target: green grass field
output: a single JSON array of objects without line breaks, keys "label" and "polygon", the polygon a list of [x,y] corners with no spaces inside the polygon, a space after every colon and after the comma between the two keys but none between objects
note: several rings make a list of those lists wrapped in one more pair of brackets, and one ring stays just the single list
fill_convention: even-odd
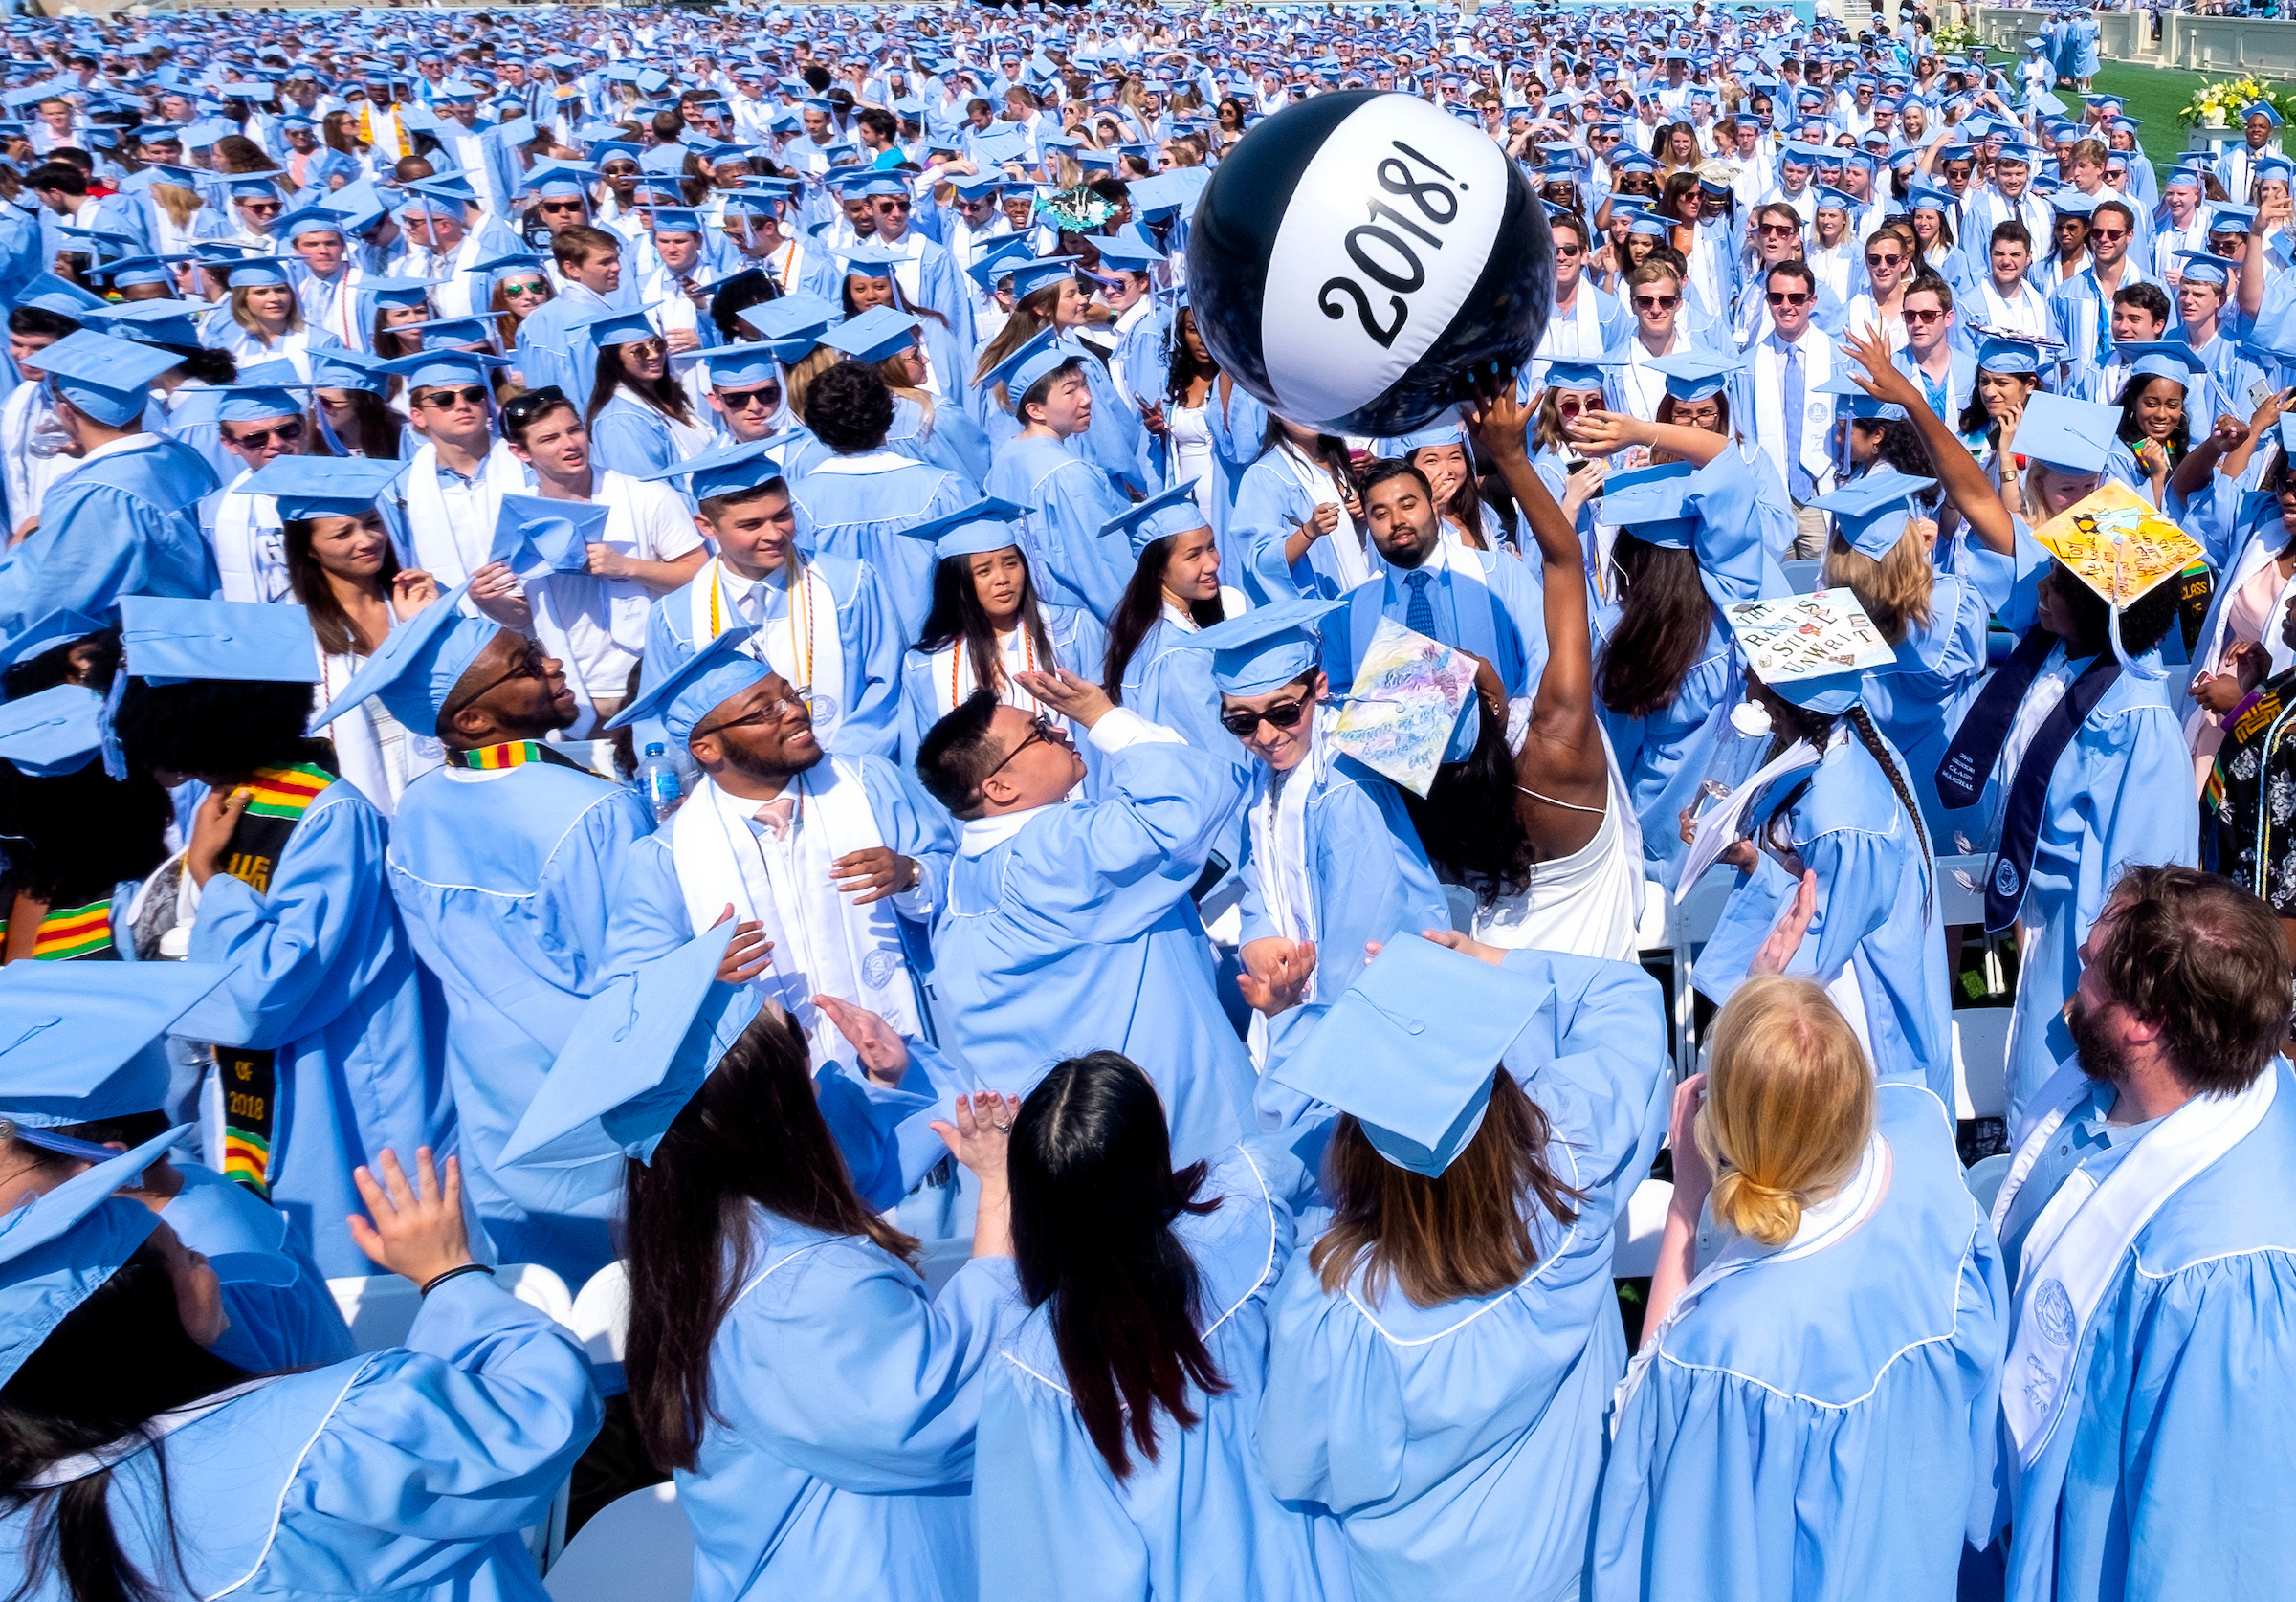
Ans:
[{"label": "green grass field", "polygon": [[2232,72],[2211,75],[2130,65],[2108,63],[2094,77],[2093,87],[2095,94],[2125,97],[2129,114],[2141,120],[2140,143],[2156,167],[2166,167],[2187,147],[2188,130],[2178,121],[2177,113],[2206,78],[2238,77]]}]

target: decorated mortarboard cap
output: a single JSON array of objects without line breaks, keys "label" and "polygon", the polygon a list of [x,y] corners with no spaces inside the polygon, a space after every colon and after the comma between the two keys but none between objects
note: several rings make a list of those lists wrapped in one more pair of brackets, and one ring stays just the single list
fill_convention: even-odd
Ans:
[{"label": "decorated mortarboard cap", "polygon": [[260,603],[155,596],[128,596],[119,601],[124,672],[154,685],[198,681],[312,683],[320,677],[305,608],[287,603]]},{"label": "decorated mortarboard cap", "polygon": [[769,438],[732,444],[705,451],[669,467],[635,475],[658,482],[679,477],[690,477],[690,490],[695,502],[755,490],[784,476],[780,454],[788,441]]},{"label": "decorated mortarboard cap", "polygon": [[2128,363],[2131,379],[2156,377],[2167,378],[2190,388],[2195,379],[2209,371],[2208,362],[2189,345],[2179,341],[2132,342],[2116,345],[2113,354]]},{"label": "decorated mortarboard cap", "polygon": [[899,532],[914,538],[932,540],[936,560],[968,557],[1019,545],[1021,537],[1016,525],[1027,514],[1027,509],[1002,499],[988,498],[972,503]]},{"label": "decorated mortarboard cap", "polygon": [[116,1196],[189,1130],[186,1125],[170,1130],[123,1153],[113,1154],[53,1190],[31,1198],[0,1218],[0,1385],[9,1382],[64,1320],[121,1268],[162,1222],[159,1215],[136,1199]]},{"label": "decorated mortarboard cap", "polygon": [[1301,678],[1316,667],[1320,657],[1318,622],[1329,612],[1347,603],[1342,600],[1304,599],[1278,603],[1181,637],[1175,643],[1183,647],[1212,651],[1212,677],[1217,688],[1225,694],[1249,696],[1269,692]]},{"label": "decorated mortarboard cap", "polygon": [[82,328],[41,349],[37,365],[61,396],[98,424],[111,428],[121,428],[141,415],[147,405],[149,384],[186,359],[179,353],[164,351]]},{"label": "decorated mortarboard cap", "polygon": [[[337,697],[314,720],[312,728],[317,732],[370,698],[380,699],[386,710],[412,733],[428,736],[436,735],[438,718],[466,671],[501,630],[494,621],[461,615],[459,607],[469,586],[467,582],[393,628]],[[305,655],[312,654],[308,640],[304,642]]]},{"label": "decorated mortarboard cap", "polygon": [[1877,464],[1872,470],[1808,503],[1833,516],[1836,528],[1852,549],[1873,560],[1882,560],[1898,542],[1917,508],[1914,497],[1935,486],[1936,479],[1911,476],[1887,464]]},{"label": "decorated mortarboard cap", "polygon": [[2044,348],[2040,340],[2003,330],[1979,328],[1976,357],[1978,370],[1999,374],[2039,374],[2044,358]]},{"label": "decorated mortarboard cap", "polygon": [[1011,352],[999,365],[984,376],[987,382],[1004,384],[1016,410],[1022,398],[1036,383],[1078,358],[1075,352],[1063,343],[1057,327],[1048,326]]},{"label": "decorated mortarboard cap", "polygon": [[244,494],[276,496],[280,518],[294,520],[324,516],[358,516],[372,509],[378,497],[405,472],[408,463],[388,459],[280,455],[260,468],[239,487]]},{"label": "decorated mortarboard cap", "polygon": [[716,708],[765,679],[775,669],[742,648],[757,631],[754,625],[741,625],[719,634],[688,660],[649,684],[606,725],[609,730],[624,727],[649,715],[660,718],[673,745],[684,747]]},{"label": "decorated mortarboard cap", "polygon": [[[156,1111],[166,1102],[171,1071],[163,1040],[182,1019],[232,975],[226,964],[171,961],[144,964],[24,960],[0,971],[0,1016],[11,1020],[0,1054],[0,1130],[12,1137],[50,1147],[44,1130]],[[58,686],[32,701],[67,690],[100,700],[95,691],[79,686]],[[117,1154],[103,1150],[99,1161]]]},{"label": "decorated mortarboard cap", "polygon": [[861,362],[878,362],[901,353],[916,343],[921,323],[915,314],[900,312],[890,306],[876,306],[826,331],[820,342]]},{"label": "decorated mortarboard cap", "polygon": [[[98,756],[101,746],[102,695],[83,685],[59,684],[28,696],[0,704],[0,759],[33,777],[53,777],[77,771]],[[0,1077],[0,1098],[4,1098],[7,1081]],[[35,964],[18,962],[12,966],[26,969]],[[0,1069],[5,1069],[6,1058],[0,1054]]]},{"label": "decorated mortarboard cap", "polygon": [[611,508],[602,503],[556,499],[519,494],[502,495],[487,560],[503,562],[521,578],[587,571],[588,544],[603,538]]},{"label": "decorated mortarboard cap", "polygon": [[620,976],[586,1001],[566,1036],[567,1042],[503,1149],[501,1162],[534,1172],[585,1169],[598,1162],[597,1129],[627,1157],[648,1162],[669,1129],[764,1004],[758,986],[718,982],[717,972],[734,933],[731,925],[703,931],[689,942]]},{"label": "decorated mortarboard cap", "polygon": [[1385,1161],[1430,1178],[1442,1174],[1467,1148],[1482,1125],[1496,1072],[1534,1016],[1554,999],[1555,987],[1534,975],[1487,963],[1423,939],[1417,931],[1398,931],[1336,999],[1308,1037],[1271,1074],[1286,1086],[1351,1114]]},{"label": "decorated mortarboard cap", "polygon": [[1905,419],[1907,414],[1901,406],[1878,400],[1859,385],[1848,369],[1844,367],[1838,369],[1825,383],[1816,386],[1816,392],[1834,396],[1841,401],[1846,401],[1849,416],[1866,421],[1896,421]]},{"label": "decorated mortarboard cap", "polygon": [[1193,485],[1183,482],[1132,506],[1102,526],[1103,537],[1123,536],[1136,561],[1155,541],[1208,527],[1209,521],[1195,498]]},{"label": "decorated mortarboard cap", "polygon": [[1890,669],[1898,660],[1850,589],[1838,587],[1778,600],[1739,603],[1724,607],[1724,615],[1747,662],[1749,673],[1791,704],[1822,715],[1840,715],[1858,700],[1869,670]]},{"label": "decorated mortarboard cap", "polygon": [[1665,377],[1667,393],[1679,402],[1699,402],[1720,393],[1733,376],[1744,370],[1742,360],[1710,351],[1690,349],[1653,359],[1647,365]]}]

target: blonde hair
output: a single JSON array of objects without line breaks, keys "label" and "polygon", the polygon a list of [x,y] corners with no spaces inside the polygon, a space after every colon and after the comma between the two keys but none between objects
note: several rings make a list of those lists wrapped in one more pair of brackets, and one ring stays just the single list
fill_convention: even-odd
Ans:
[{"label": "blonde hair", "polygon": [[821,345],[784,370],[784,402],[801,420],[806,414],[806,402],[810,383],[823,372],[844,359],[841,353],[828,345]]},{"label": "blonde hair", "polygon": [[204,208],[204,201],[195,189],[179,184],[155,180],[147,191],[150,198],[169,218],[178,230],[189,227],[194,216]]},{"label": "blonde hair", "polygon": [[[246,285],[232,288],[229,292],[229,308],[232,318],[242,329],[260,338],[268,339],[261,322],[249,305],[249,297],[254,288],[278,287],[267,284],[259,286]],[[286,314],[286,332],[291,333],[303,329],[306,325],[300,311],[299,302],[291,293]]]},{"label": "blonde hair", "polygon": [[1900,644],[1910,627],[1928,627],[1932,620],[1935,572],[1931,555],[1910,525],[1889,552],[1878,560],[1853,549],[1838,530],[1831,538],[1823,561],[1823,582],[1827,587],[1849,587],[1889,645]]},{"label": "blonde hair", "polygon": [[1805,978],[1768,975],[1745,981],[1715,1020],[1706,1098],[1695,1127],[1700,1149],[1718,1172],[1711,1202],[1715,1221],[1768,1247],[1783,1244],[1799,1230],[1804,1208],[1832,1196],[1855,1173],[1873,1130],[1875,1095],[1873,1070],[1855,1033],[1820,986]]}]

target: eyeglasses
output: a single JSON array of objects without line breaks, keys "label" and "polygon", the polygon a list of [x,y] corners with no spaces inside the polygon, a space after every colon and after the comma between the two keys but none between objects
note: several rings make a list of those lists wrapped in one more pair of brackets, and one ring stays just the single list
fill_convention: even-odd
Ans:
[{"label": "eyeglasses", "polygon": [[1866,265],[1873,267],[1885,266],[1895,267],[1902,264],[1906,258],[1901,254],[1887,254],[1879,252],[1868,252],[1866,257]]},{"label": "eyeglasses", "polygon": [[483,406],[489,397],[489,390],[480,384],[429,389],[415,403],[442,409],[450,409],[457,405]]},{"label": "eyeglasses", "polygon": [[1768,303],[1775,306],[1799,307],[1814,298],[1813,294],[1808,292],[1792,292],[1769,291],[1766,296]]},{"label": "eyeglasses", "polygon": [[1942,309],[1922,310],[1906,307],[1903,312],[1904,318],[1910,323],[1926,324],[1941,320],[1948,314]]},{"label": "eyeglasses", "polygon": [[1566,245],[1557,243],[1555,247],[1557,257],[1575,258],[1584,254],[1584,247],[1577,245]]},{"label": "eyeglasses", "polygon": [[1030,732],[994,767],[982,779],[983,784],[1032,744],[1065,738],[1064,732],[1056,728],[1048,717],[1040,713],[1031,719]]},{"label": "eyeglasses", "polygon": [[788,721],[804,708],[805,703],[794,696],[784,695],[744,714],[694,730],[688,740],[729,729]]},{"label": "eyeglasses", "polygon": [[547,659],[539,642],[528,641],[512,669],[468,695],[459,697],[450,709],[442,709],[440,719],[444,722],[451,713],[473,706],[494,689],[518,679],[530,678],[540,681],[545,679]]},{"label": "eyeglasses", "polygon": [[281,203],[276,201],[258,200],[244,200],[239,203],[241,208],[251,213],[261,215],[271,215],[279,213],[282,208]]},{"label": "eyeglasses", "polygon": [[1302,697],[1276,703],[1259,711],[1244,709],[1221,713],[1218,722],[1238,738],[1249,738],[1263,720],[1279,731],[1297,727],[1308,707],[1308,702]]},{"label": "eyeglasses", "polygon": [[293,419],[274,427],[237,434],[224,433],[227,442],[248,450],[261,450],[276,436],[282,445],[292,445],[303,439],[306,429],[301,419]]},{"label": "eyeglasses", "polygon": [[569,200],[544,200],[538,203],[538,209],[552,212],[580,213],[584,208],[584,203],[578,199]]},{"label": "eyeglasses", "polygon": [[546,385],[510,397],[502,404],[501,410],[505,423],[513,428],[521,428],[536,415],[554,406],[570,404],[563,390],[557,385]]},{"label": "eyeglasses", "polygon": [[912,209],[913,202],[907,198],[894,197],[877,197],[874,201],[874,208],[880,212],[896,211],[905,212]]},{"label": "eyeglasses", "polygon": [[549,286],[543,279],[524,282],[506,283],[501,287],[505,296],[515,297],[545,296],[549,294]]},{"label": "eyeglasses", "polygon": [[1764,235],[1780,236],[1798,235],[1800,230],[1796,225],[1774,224],[1758,224],[1758,231]]},{"label": "eyeglasses", "polygon": [[2130,230],[2108,230],[2091,226],[2089,235],[2092,241],[2100,243],[2116,243],[2130,236]]},{"label": "eyeglasses", "polygon": [[1680,302],[1680,294],[1645,296],[1638,295],[1632,297],[1634,305],[1638,310],[1662,312],[1674,309]]},{"label": "eyeglasses", "polygon": [[748,390],[735,391],[719,389],[717,393],[719,404],[729,410],[744,410],[753,405],[769,409],[779,406],[784,395],[779,384],[768,384]]}]

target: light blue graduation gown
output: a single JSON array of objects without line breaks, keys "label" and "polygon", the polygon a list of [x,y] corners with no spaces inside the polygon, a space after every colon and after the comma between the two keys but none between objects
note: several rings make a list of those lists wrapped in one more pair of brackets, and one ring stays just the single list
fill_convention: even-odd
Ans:
[{"label": "light blue graduation gown", "polygon": [[2168,1199],[2136,1235],[2086,1328],[2085,1344],[2069,1370],[2072,1392],[2038,1460],[2020,1470],[2005,1432],[2001,1445],[2011,1490],[2008,1595],[2020,1602],[2048,1598],[2273,1597],[2296,1594],[2296,1554],[2285,1540],[2289,1485],[2296,1477],[2296,1394],[2287,1383],[2291,1306],[2296,1306],[2296,1081],[2282,1059],[2266,1071],[2279,1076],[2274,1102],[2258,1127]]},{"label": "light blue graduation gown", "polygon": [[[899,671],[904,633],[883,580],[870,563],[840,555],[821,554],[807,557],[807,565],[827,582],[836,603],[835,625],[844,664],[844,682],[837,690],[840,720],[828,744],[838,756],[892,756],[900,735]],[[708,563],[683,586],[655,601],[649,614],[644,657],[649,686],[685,663],[695,651],[691,636],[695,586],[712,579],[714,568]],[[789,591],[767,580],[760,620],[766,628],[788,627]],[[728,586],[745,583],[728,572],[722,582]],[[740,620],[727,603],[728,626]]]},{"label": "light blue graduation gown", "polygon": [[68,609],[97,617],[106,616],[121,595],[145,595],[203,599],[216,595],[221,582],[213,554],[198,524],[197,502],[219,485],[215,475],[195,449],[153,433],[84,465],[49,488],[38,509],[39,528],[0,558],[0,641],[8,640],[52,610]]},{"label": "light blue graduation gown", "polygon": [[[1137,408],[1116,384],[1102,357],[1070,331],[1059,335],[1055,344],[1068,356],[1080,359],[1093,405],[1087,430],[1063,444],[1071,453],[1101,470],[1111,481],[1111,490],[1120,494],[1120,486],[1128,481],[1142,489],[1140,465],[1144,431]],[[1001,404],[997,398],[1004,385],[988,381],[972,389],[972,406],[993,449],[999,451],[1023,428],[1012,397]],[[982,352],[975,352],[976,367]]]},{"label": "light blue graduation gown", "polygon": [[[1315,941],[1316,960],[1310,992],[1302,1003],[1269,1019],[1268,1055],[1257,1093],[1262,1126],[1281,1127],[1295,1120],[1308,1104],[1265,1076],[1308,1034],[1364,967],[1366,943],[1450,926],[1448,904],[1396,785],[1328,743],[1328,727],[1336,710],[1318,707],[1314,743],[1286,785],[1307,784],[1301,822],[1305,882],[1311,901],[1298,937]],[[1279,868],[1258,854],[1254,834],[1247,826],[1243,841],[1242,942],[1287,935],[1269,906],[1284,895]],[[1272,771],[1255,760],[1248,813],[1262,818],[1261,840],[1274,833],[1266,823]]]},{"label": "light blue graduation gown", "polygon": [[901,533],[966,505],[976,497],[972,485],[956,472],[928,465],[901,452],[888,449],[850,455],[828,455],[791,476],[790,491],[797,516],[799,541],[807,554],[826,553],[867,561],[883,582],[899,621],[902,644],[915,638],[930,612],[935,558],[932,543]]},{"label": "light blue graduation gown", "polygon": [[1559,1178],[1582,1192],[1574,1224],[1533,1216],[1539,1264],[1521,1284],[1494,1295],[1421,1308],[1390,1285],[1377,1298],[1366,1295],[1359,1268],[1337,1293],[1328,1293],[1305,1252],[1292,1258],[1270,1304],[1270,1363],[1260,1420],[1260,1444],[1270,1485],[1281,1500],[1318,1503],[1340,1520],[1358,1602],[1423,1602],[1431,1596],[1547,1602],[1578,1596],[1605,1442],[1604,1417],[1627,1358],[1611,1279],[1613,1222],[1663,1140],[1671,1094],[1658,984],[1630,964],[1528,951],[1509,953],[1504,966],[1552,982],[1555,995],[1510,1049],[1507,1062],[1554,1126],[1547,1159]]},{"label": "light blue graduation gown", "polygon": [[1177,731],[1196,749],[1222,756],[1248,771],[1254,760],[1236,737],[1218,722],[1222,697],[1211,676],[1212,652],[1183,643],[1197,630],[1191,623],[1178,622],[1168,603],[1163,612],[1151,626],[1126,664],[1121,680],[1122,704],[1152,722]]},{"label": "light blue graduation gown", "polygon": [[1327,1524],[1319,1548],[1312,1514],[1276,1502],[1259,1463],[1256,1418],[1268,1359],[1268,1300],[1293,1253],[1297,1232],[1292,1206],[1309,1178],[1292,1153],[1256,1142],[1219,1153],[1197,1196],[1220,1203],[1212,1213],[1176,1218],[1171,1230],[1199,1273],[1198,1327],[1226,1390],[1208,1394],[1189,1384],[1185,1403],[1200,1420],[1184,1430],[1161,1412],[1156,1418],[1157,1457],[1151,1461],[1128,1439],[1132,1471],[1120,1481],[1086,1433],[1070,1394],[1047,1304],[1033,1311],[984,1373],[974,1481],[982,1596],[1084,1601],[1314,1602],[1347,1595],[1344,1554]]},{"label": "light blue graduation gown", "polygon": [[[1244,579],[1247,554],[1244,541],[1234,531],[1233,516],[1244,474],[1264,450],[1269,416],[1266,406],[1242,386],[1232,386],[1232,379],[1213,379],[1206,396],[1203,418],[1212,440],[1215,494],[1211,496],[1211,517],[1221,555],[1221,583],[1248,593]],[[1224,406],[1221,398],[1223,385],[1231,385]]]},{"label": "light blue graduation gown", "polygon": [[252,1373],[340,1362],[356,1354],[356,1345],[318,1266],[293,1234],[286,1215],[209,1168],[178,1159],[173,1164],[183,1187],[160,1213],[187,1247],[205,1256],[219,1279],[231,1328],[209,1350]]},{"label": "light blue graduation gown", "polygon": [[[1883,770],[1843,720],[1817,766],[1772,781],[1745,815],[1759,841],[1768,841],[1774,819],[1817,878],[1817,912],[1788,970],[1828,984],[1849,978],[1864,1011],[1865,1035],[1877,1073],[1917,1076],[1949,1106],[1954,1094],[1950,981],[1938,914],[1934,865]],[[1749,964],[1793,901],[1799,881],[1764,848],[1752,874],[1740,872],[1696,971],[1697,988],[1719,1007],[1743,984]]]},{"label": "light blue graduation gown", "polygon": [[292,831],[265,890],[220,872],[203,888],[188,960],[228,965],[232,977],[176,1023],[179,1038],[275,1050],[277,1080],[270,1164],[271,1196],[327,1277],[371,1274],[375,1264],[349,1238],[346,1218],[367,1210],[351,1179],[353,1168],[376,1163],[386,1147],[409,1162],[418,1145],[448,1146],[455,1122],[440,1063],[439,1029],[428,1013],[415,955],[384,883],[388,823],[357,786],[339,779],[312,801]]},{"label": "light blue graduation gown", "polygon": [[640,476],[670,469],[685,459],[670,427],[660,412],[618,389],[589,424],[593,463],[598,469]]},{"label": "light blue graduation gown", "polygon": [[1010,1258],[973,1259],[932,1299],[913,1270],[868,1240],[807,1229],[753,1206],[749,1211],[748,1275],[710,1344],[712,1405],[695,1469],[676,1472],[680,1503],[695,1534],[694,1602],[968,1602],[975,1594],[974,1511],[969,1492],[983,1365],[1021,1314]]},{"label": "light blue graduation gown", "polygon": [[920,406],[908,396],[894,396],[894,422],[886,438],[886,448],[935,468],[958,473],[977,494],[989,470],[991,454],[985,433],[960,402],[944,400],[937,403],[929,425]]},{"label": "light blue graduation gown", "polygon": [[[1535,694],[1549,652],[1544,625],[1542,570],[1502,550],[1479,552],[1446,539],[1441,567],[1432,557],[1423,570],[1436,575],[1426,589],[1437,641],[1454,647],[1489,653],[1510,699],[1521,700]],[[1351,686],[1380,615],[1407,626],[1411,594],[1405,573],[1389,565],[1373,550],[1373,576],[1351,592],[1346,635],[1327,632],[1326,663],[1336,657],[1340,665],[1334,680]],[[1473,618],[1470,608],[1484,607],[1488,626]]]},{"label": "light blue graduation gown", "polygon": [[[572,766],[531,762],[491,771],[438,769],[409,784],[399,801],[388,856],[390,888],[419,956],[441,984],[448,1009],[446,1064],[456,1110],[466,1191],[501,1261],[542,1262],[577,1287],[613,1257],[607,1228],[613,1187],[573,1176],[568,1187],[585,1199],[563,1207],[556,1192],[527,1189],[525,1171],[503,1171],[497,1161],[588,999],[607,982],[607,932],[616,888],[631,847],[653,829],[652,819],[636,793]],[[620,1149],[599,1134],[596,1160],[619,1174]]]},{"label": "light blue graduation gown", "polygon": [[[1318,504],[1289,465],[1281,445],[1259,455],[1241,474],[1225,543],[1232,542],[1238,549],[1242,588],[1255,606],[1300,597],[1337,597],[1344,587],[1333,541],[1345,536],[1344,528],[1314,541],[1295,564],[1284,561],[1285,543],[1297,527],[1311,516]],[[1367,562],[1376,570],[1381,561],[1365,530],[1358,527],[1355,538],[1361,539]]]},{"label": "light blue graduation gown", "polygon": [[[944,707],[950,684],[951,651],[964,648],[959,646],[929,654],[915,647],[904,654],[901,661],[899,761],[905,766],[912,764],[926,734],[953,707]],[[1096,683],[1103,669],[1108,645],[1107,633],[1095,617],[1081,608],[1040,603],[1039,610],[1058,666]],[[1088,744],[1083,726],[1068,720],[1072,742],[1091,767],[1096,768],[1098,753]],[[958,683],[966,695],[976,689],[967,661]],[[1025,708],[1033,705],[1008,684],[1005,699]]]},{"label": "light blue graduation gown", "polygon": [[1042,598],[1055,604],[1082,606],[1103,621],[1115,612],[1137,564],[1124,535],[1104,535],[1104,525],[1129,508],[1104,473],[1075,454],[1065,441],[1049,436],[1015,437],[998,447],[983,489],[987,494],[1028,509],[1023,526],[1024,547]]},{"label": "light blue graduation gown", "polygon": [[1885,1082],[1879,1088],[1875,1125],[1891,1156],[1887,1195],[1865,1223],[1813,1253],[1776,1247],[1710,1284],[1693,1307],[1660,1331],[1656,1350],[1618,1414],[1597,1516],[1590,1593],[1599,1602],[1694,1595],[1719,1602],[1844,1602],[1876,1594],[1946,1602],[1954,1596],[1965,1537],[1985,1540],[1992,1508],[1998,1382],[2007,1342],[2007,1292],[1996,1240],[1962,1180],[1950,1108],[1913,1083]]},{"label": "light blue graduation gown", "polygon": [[[462,1275],[424,1299],[404,1346],[271,1380],[168,1433],[162,1451],[142,1450],[113,1467],[107,1499],[113,1530],[129,1561],[144,1575],[171,1577],[186,1595],[252,1598],[356,1596],[448,1602],[541,1602],[543,1592],[519,1531],[541,1523],[603,1416],[585,1353],[572,1333],[479,1275]],[[24,1544],[41,1505],[36,1502],[0,1512],[0,1572],[24,1572]],[[52,1569],[34,1602],[67,1602]],[[177,1540],[167,1547],[168,1513]]]},{"label": "light blue graduation gown", "polygon": [[1017,831],[1002,836],[967,823],[934,935],[936,989],[956,1047],[983,1086],[1023,1094],[1061,1060],[1097,1049],[1120,1050],[1156,1082],[1169,1116],[1174,1163],[1185,1165],[1231,1144],[1249,1128],[1253,1075],[1244,1048],[1219,1004],[1211,951],[1189,893],[1245,793],[1245,774],[1232,762],[1177,740],[1140,739],[1113,751],[1132,714],[1113,711],[1092,732],[1102,752],[1099,800],[1055,803],[1026,815]]}]

